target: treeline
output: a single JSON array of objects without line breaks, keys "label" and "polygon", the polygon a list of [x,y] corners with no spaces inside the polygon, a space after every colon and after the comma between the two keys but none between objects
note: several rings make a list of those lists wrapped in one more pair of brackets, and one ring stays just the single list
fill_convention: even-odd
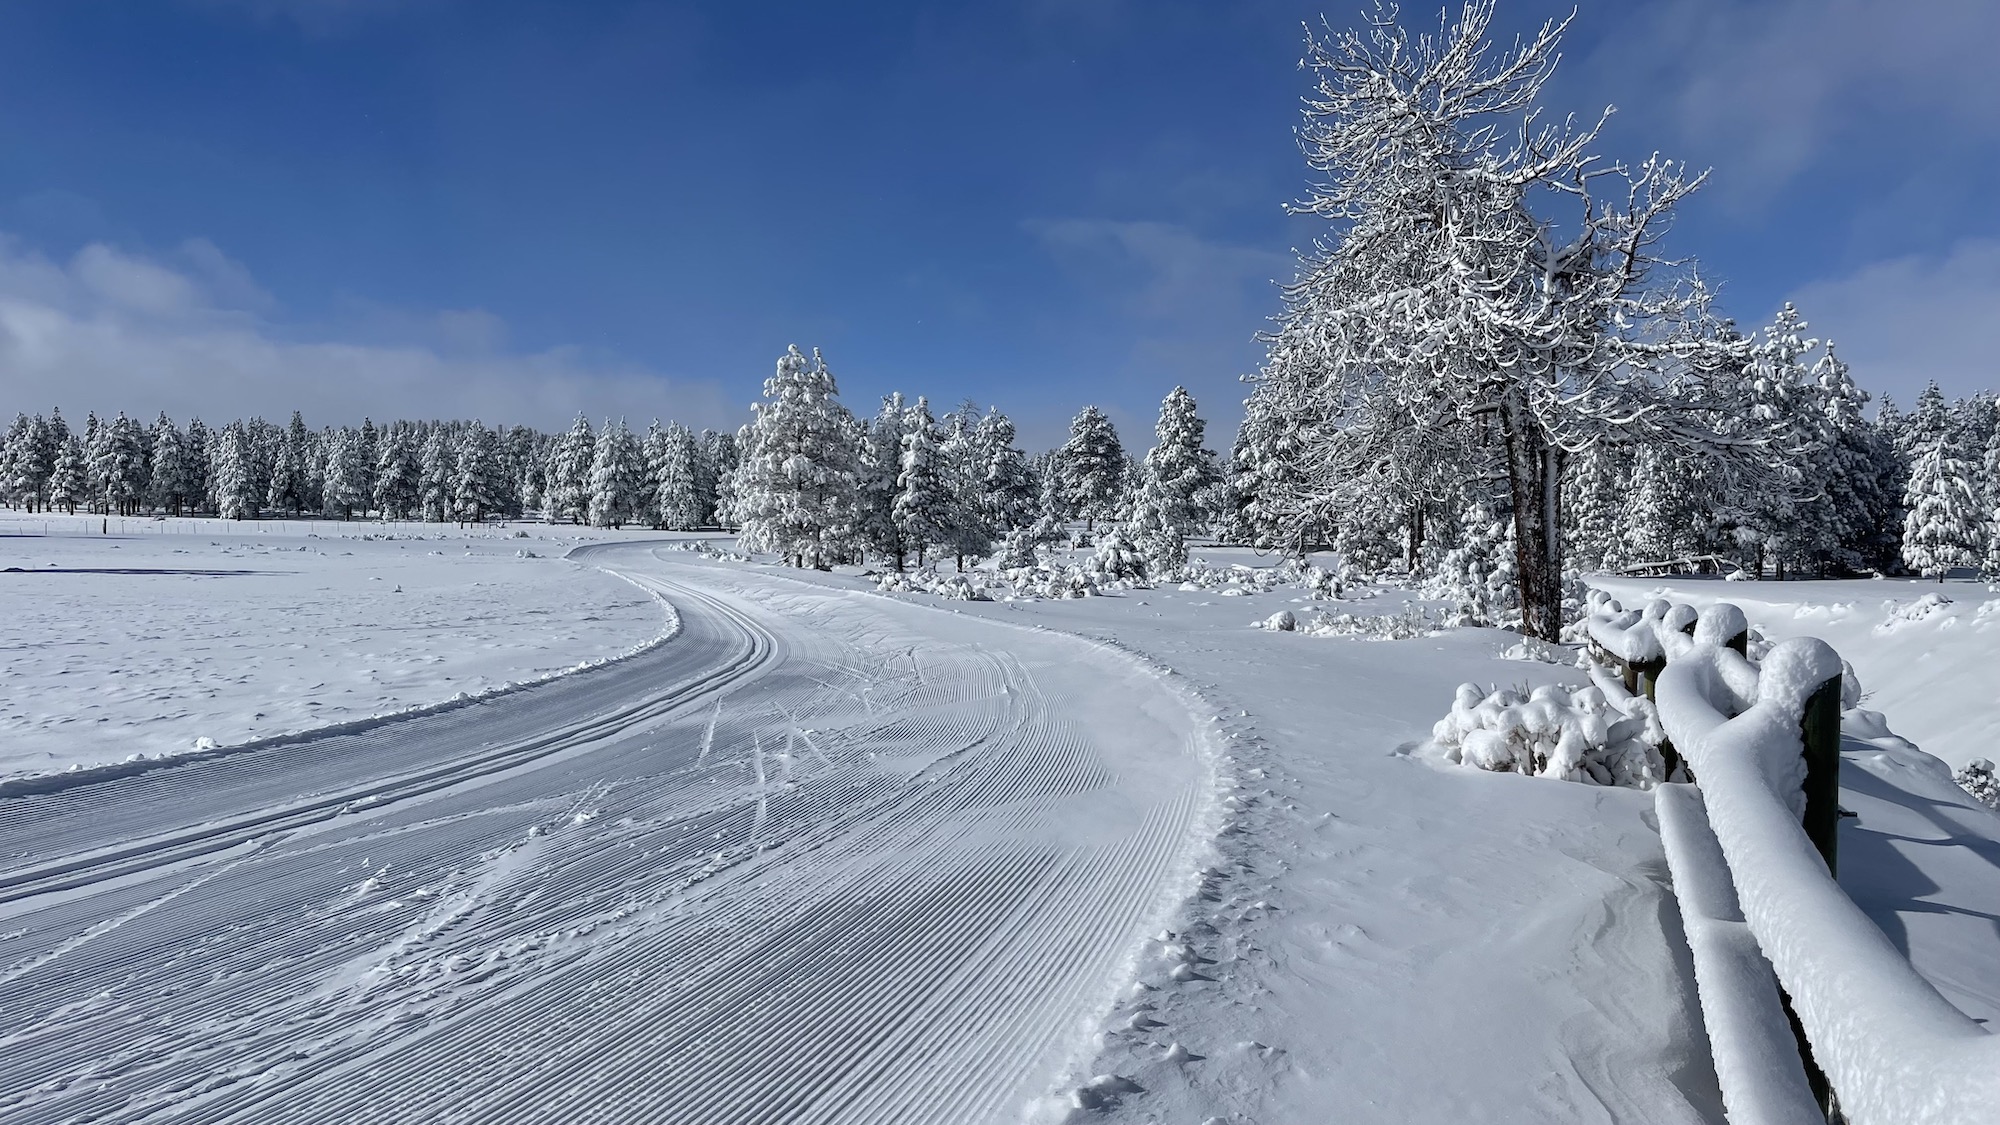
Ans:
[{"label": "treeline", "polygon": [[654,422],[642,437],[617,420],[595,428],[581,415],[567,431],[488,427],[477,421],[401,421],[310,429],[297,411],[285,427],[257,418],[213,428],[196,418],[182,427],[164,414],[148,427],[121,413],[107,421],[92,413],[78,432],[60,413],[18,417],[0,442],[0,500],[23,510],[214,516],[232,519],[284,516],[476,522],[524,517],[605,527],[741,528],[746,543],[805,565],[874,561],[900,568],[948,556],[962,566],[1003,550],[1012,563],[1034,562],[1034,547],[1060,540],[1074,520],[1088,533],[1110,521],[1169,566],[1185,558],[1185,540],[1228,522],[1230,495],[1214,454],[1200,446],[1204,427],[1191,397],[1177,387],[1162,406],[1159,444],[1140,462],[1127,457],[1111,420],[1093,405],[1080,412],[1063,447],[1032,457],[1018,446],[1014,424],[1004,413],[968,402],[938,416],[924,397],[887,396],[871,421],[849,413],[820,354],[793,347],[781,359],[750,424],[730,434]]},{"label": "treeline", "polygon": [[737,461],[735,435],[654,422],[642,439],[619,421],[596,429],[581,415],[569,430],[551,435],[526,426],[488,427],[477,421],[404,421],[310,430],[298,411],[284,427],[258,417],[211,428],[197,417],[182,428],[163,413],[148,427],[121,413],[106,421],[91,413],[79,432],[57,410],[46,416],[18,415],[0,445],[0,499],[21,510],[120,514],[212,515],[230,519],[283,516],[477,522],[537,515],[555,522],[690,529],[715,523],[722,477]]}]

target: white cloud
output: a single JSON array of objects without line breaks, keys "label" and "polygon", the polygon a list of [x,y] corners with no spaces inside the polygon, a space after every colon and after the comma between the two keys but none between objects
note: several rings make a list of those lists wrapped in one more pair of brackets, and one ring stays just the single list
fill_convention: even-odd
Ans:
[{"label": "white cloud", "polygon": [[1087,283],[1102,283],[1129,312],[1147,318],[1169,320],[1187,313],[1212,313],[1217,307],[1232,308],[1269,300],[1269,282],[1294,268],[1290,255],[1257,248],[1208,240],[1183,226],[1161,222],[1071,218],[1056,220],[1030,220],[1024,227],[1063,263],[1084,276]]},{"label": "white cloud", "polygon": [[1662,103],[1684,142],[1718,163],[1717,190],[1739,200],[1762,199],[1828,154],[1863,122],[1898,121],[1905,127],[1873,137],[1857,159],[1875,158],[1922,135],[1938,138],[2000,137],[2000,69],[1992,65],[1993,44],[2000,43],[2000,4],[1985,0],[1793,0],[1673,0],[1634,7],[1630,23],[1612,28],[1591,59],[1590,70],[1628,111],[1651,116]]},{"label": "white cloud", "polygon": [[2000,348],[1995,347],[1994,320],[2000,305],[2000,239],[1965,239],[1941,257],[1909,256],[1871,263],[1846,276],[1807,284],[1790,296],[1808,320],[1814,335],[1832,339],[1841,355],[1853,366],[1856,380],[1871,391],[1888,392],[1906,406],[1927,381],[1935,379],[1948,395],[1959,396],[1975,391],[2000,389]]},{"label": "white cloud", "polygon": [[566,347],[523,353],[505,350],[505,324],[483,309],[405,315],[404,321],[429,327],[413,341],[300,339],[259,315],[275,305],[246,270],[206,241],[184,243],[180,255],[193,264],[187,272],[101,244],[89,245],[64,266],[0,236],[0,371],[7,372],[0,411],[91,410],[149,415],[160,410],[218,420],[257,415],[279,419],[299,408],[313,424],[357,423],[361,417],[477,417],[487,421],[558,427],[579,411],[642,420],[671,416],[695,426],[735,425],[740,415],[713,381],[671,380],[641,367]]}]

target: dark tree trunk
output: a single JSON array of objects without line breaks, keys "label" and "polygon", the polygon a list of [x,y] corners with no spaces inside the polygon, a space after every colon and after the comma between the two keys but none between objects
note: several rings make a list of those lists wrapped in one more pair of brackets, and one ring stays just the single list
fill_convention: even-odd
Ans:
[{"label": "dark tree trunk", "polygon": [[1560,486],[1566,454],[1550,442],[1516,392],[1503,401],[1502,411],[1516,539],[1517,569],[1525,634],[1553,643],[1559,642],[1562,623],[1562,576],[1563,568],[1560,513]]}]

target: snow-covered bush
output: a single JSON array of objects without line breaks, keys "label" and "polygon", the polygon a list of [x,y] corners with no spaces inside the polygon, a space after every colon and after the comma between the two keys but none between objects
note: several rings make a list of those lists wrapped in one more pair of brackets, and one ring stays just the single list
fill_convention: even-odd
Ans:
[{"label": "snow-covered bush", "polygon": [[1114,527],[1098,538],[1096,552],[1085,567],[1088,572],[1105,579],[1145,580],[1148,573],[1147,559],[1121,527]]},{"label": "snow-covered bush", "polygon": [[1657,747],[1663,736],[1650,700],[1629,696],[1616,706],[1595,686],[1572,691],[1556,685],[1541,686],[1526,694],[1511,688],[1486,693],[1471,683],[1459,687],[1451,713],[1434,726],[1432,744],[1447,761],[1487,770],[1635,788],[1650,788],[1665,778],[1665,765]]},{"label": "snow-covered bush", "polygon": [[1316,613],[1311,619],[1298,623],[1297,631],[1314,636],[1356,636],[1374,640],[1404,640],[1432,635],[1451,626],[1444,611],[1424,608],[1416,605],[1405,605],[1399,612],[1392,614],[1377,614],[1371,615],[1344,613],[1334,614]]},{"label": "snow-covered bush", "polygon": [[1482,503],[1474,503],[1464,512],[1460,542],[1444,556],[1432,577],[1421,586],[1421,596],[1446,601],[1456,607],[1461,623],[1474,626],[1518,626],[1521,620],[1512,523],[1498,518]]},{"label": "snow-covered bush", "polygon": [[1993,762],[1983,758],[1975,758],[1954,774],[1954,780],[1971,795],[1989,807],[2000,811],[2000,777]]}]

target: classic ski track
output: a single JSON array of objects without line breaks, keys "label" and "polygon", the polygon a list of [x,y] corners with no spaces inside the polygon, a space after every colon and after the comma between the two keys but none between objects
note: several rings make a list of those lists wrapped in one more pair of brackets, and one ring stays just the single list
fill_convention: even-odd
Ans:
[{"label": "classic ski track", "polygon": [[[623,574],[682,605],[683,626],[700,637],[725,620],[740,630],[736,670],[570,726],[561,746],[539,737],[486,748],[408,778],[329,791],[296,821],[257,814],[164,834],[152,876],[134,854],[81,866],[45,861],[0,873],[10,905],[0,948],[0,1114],[9,1121],[412,1121],[973,1122],[1014,1117],[1058,1075],[1098,1000],[1161,909],[1162,889],[1188,857],[1204,783],[1188,733],[1161,731],[1161,767],[1180,774],[1101,840],[1047,840],[1038,829],[1059,805],[1125,784],[1097,761],[1096,732],[1064,717],[1091,688],[1072,675],[1040,676],[1014,656],[957,643],[924,652],[763,623],[769,611],[669,580]],[[32,838],[32,823],[0,801],[0,852]],[[343,817],[341,806],[375,792],[392,798]]]}]

